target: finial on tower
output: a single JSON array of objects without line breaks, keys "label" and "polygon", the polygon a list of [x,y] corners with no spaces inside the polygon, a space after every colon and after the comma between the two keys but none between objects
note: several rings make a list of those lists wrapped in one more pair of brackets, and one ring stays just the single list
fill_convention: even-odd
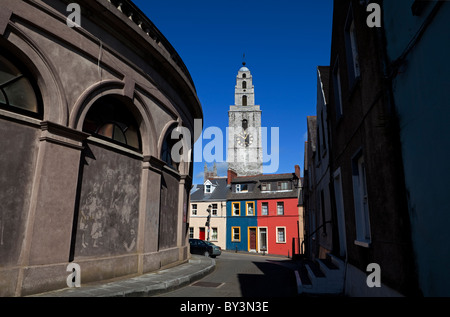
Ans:
[{"label": "finial on tower", "polygon": [[245,52],[243,55],[243,64],[242,62],[243,66],[246,66],[245,57]]}]

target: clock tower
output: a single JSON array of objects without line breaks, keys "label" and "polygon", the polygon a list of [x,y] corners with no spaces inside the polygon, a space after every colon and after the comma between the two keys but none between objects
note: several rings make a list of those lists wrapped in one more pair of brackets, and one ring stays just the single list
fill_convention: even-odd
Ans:
[{"label": "clock tower", "polygon": [[255,104],[254,86],[252,81],[253,79],[249,69],[244,64],[238,72],[235,90],[235,105],[230,106],[229,115],[228,148],[228,156],[227,160],[228,164],[228,168],[236,172],[238,176],[244,176],[261,175],[263,172],[263,158],[261,128],[261,113],[260,106]]}]

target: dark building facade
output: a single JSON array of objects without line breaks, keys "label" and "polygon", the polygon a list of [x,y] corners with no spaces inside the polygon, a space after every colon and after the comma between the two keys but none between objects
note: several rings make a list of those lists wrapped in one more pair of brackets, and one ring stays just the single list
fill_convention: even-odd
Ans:
[{"label": "dark building facade", "polygon": [[190,255],[187,240],[187,211],[192,175],[191,162],[173,160],[169,153],[175,142],[169,137],[173,129],[182,127],[190,131],[194,142],[194,118],[204,118],[192,79],[176,51],[146,16],[130,1],[77,1],[81,9],[80,26],[67,26],[67,1],[15,1],[1,0],[0,25],[0,130],[2,134],[0,160],[0,296],[22,296],[66,287],[67,265],[74,261],[81,266],[81,282],[85,283],[144,273],[186,261]]},{"label": "dark building facade", "polygon": [[[411,239],[411,231],[402,158],[398,115],[394,106],[391,91],[391,81],[387,75],[384,30],[376,27],[372,28],[367,24],[367,1],[334,1],[334,7],[330,65],[329,70],[329,94],[326,112],[329,137],[328,141],[329,175],[331,219],[323,218],[322,222],[310,223],[305,230],[322,235],[332,235],[332,249],[329,254],[340,260],[340,269],[345,271],[338,282],[343,284],[342,291],[351,296],[390,296],[418,294],[416,264]],[[367,282],[367,267],[374,262],[381,268],[381,287],[368,287]],[[308,156],[308,160],[318,154],[320,126],[318,120],[313,120],[315,131],[308,130],[315,144],[307,146],[315,151]],[[308,202],[308,197],[304,197],[304,206],[314,205],[317,218],[321,218],[320,193],[316,191],[314,195],[315,202]],[[320,225],[330,220],[332,232],[325,232],[325,228]],[[310,178],[310,189],[318,186],[318,179]],[[317,163],[317,159],[313,162],[308,162],[310,170]],[[325,258],[324,254],[319,254],[320,258]]]}]

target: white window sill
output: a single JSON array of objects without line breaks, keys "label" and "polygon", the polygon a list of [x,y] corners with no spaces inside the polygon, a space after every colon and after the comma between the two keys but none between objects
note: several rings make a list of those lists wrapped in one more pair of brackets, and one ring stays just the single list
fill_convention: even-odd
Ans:
[{"label": "white window sill", "polygon": [[369,248],[370,246],[370,241],[368,240],[356,240],[355,239],[354,244],[362,247]]}]

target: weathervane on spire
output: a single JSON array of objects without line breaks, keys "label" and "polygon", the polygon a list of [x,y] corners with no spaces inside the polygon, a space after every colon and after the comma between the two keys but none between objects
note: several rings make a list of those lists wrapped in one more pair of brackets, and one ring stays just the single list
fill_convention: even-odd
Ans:
[{"label": "weathervane on spire", "polygon": [[243,55],[243,63],[242,63],[244,67],[246,65],[245,58],[245,52]]}]

